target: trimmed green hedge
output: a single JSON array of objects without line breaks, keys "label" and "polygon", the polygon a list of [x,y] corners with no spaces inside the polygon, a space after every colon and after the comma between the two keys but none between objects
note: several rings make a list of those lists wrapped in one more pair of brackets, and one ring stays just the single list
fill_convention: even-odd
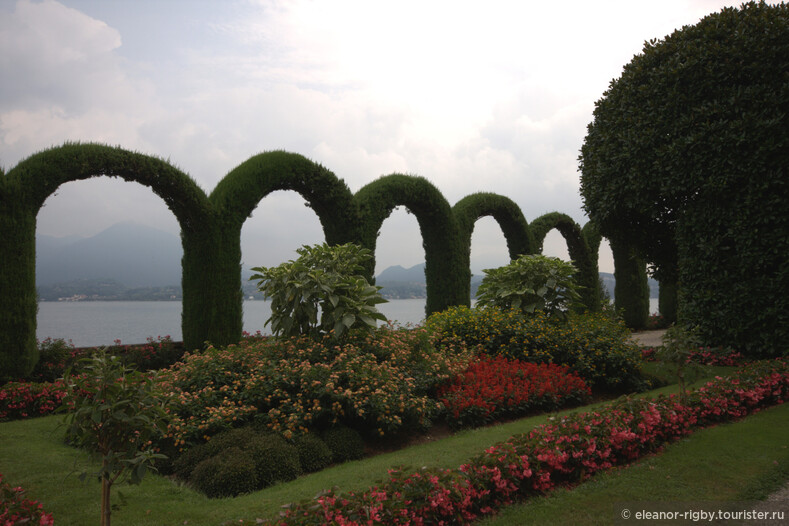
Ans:
[{"label": "trimmed green hedge", "polygon": [[[241,255],[240,234],[244,222],[263,198],[276,190],[296,190],[319,217],[328,245],[354,242],[374,251],[382,223],[397,206],[405,206],[417,217],[425,249],[427,292],[426,315],[470,302],[470,242],[475,222],[482,216],[492,215],[502,228],[511,257],[538,252],[547,231],[555,227],[567,238],[570,255],[579,272],[579,283],[586,288],[583,301],[592,311],[599,307],[596,254],[600,237],[592,227],[581,230],[567,215],[555,213],[544,216],[529,226],[517,205],[506,197],[488,193],[472,194],[451,207],[439,190],[423,177],[395,174],[382,177],[352,194],[345,183],[328,170],[298,154],[279,151],[257,154],[234,169],[221,181],[209,196],[187,175],[161,159],[101,144],[65,144],[28,157],[7,173],[0,172],[0,296],[4,305],[0,322],[0,381],[28,376],[38,359],[36,341],[35,238],[36,216],[44,201],[64,183],[99,176],[118,177],[150,187],[171,209],[180,225],[183,250],[182,271],[183,302],[182,331],[186,350],[203,348],[206,342],[222,347],[240,341],[242,331]],[[374,260],[366,270],[372,279]]]}]

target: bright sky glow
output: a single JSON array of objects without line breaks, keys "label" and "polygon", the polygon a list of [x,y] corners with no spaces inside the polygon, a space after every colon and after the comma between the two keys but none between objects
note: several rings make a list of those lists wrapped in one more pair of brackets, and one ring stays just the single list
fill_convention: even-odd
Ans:
[{"label": "bright sky glow", "polygon": [[[577,158],[596,101],[648,39],[662,37],[726,6],[738,6],[741,1],[669,0],[658,2],[623,0],[510,1],[210,0],[5,0],[0,5],[0,165],[8,169],[35,152],[70,141],[98,141],[166,158],[195,178],[208,193],[228,171],[258,152],[279,149],[297,152],[329,168],[355,191],[379,176],[396,172],[426,176],[453,204],[471,192],[492,191],[515,200],[529,221],[549,211],[563,211],[583,225]],[[58,236],[94,234],[118,222],[132,220],[176,233],[179,226],[166,207],[147,187],[102,178],[64,185],[39,214],[38,233]],[[293,257],[297,246],[324,241],[318,220],[296,194],[280,192],[265,199],[244,228],[242,241],[245,266],[274,265]],[[412,266],[425,260],[416,220],[401,209],[385,222],[379,241],[378,270],[394,264]],[[504,239],[494,220],[482,220],[477,224],[472,247],[473,272],[507,263]],[[560,235],[550,235],[546,243],[546,254],[567,257]],[[602,252],[601,271],[613,271],[609,252]]]}]

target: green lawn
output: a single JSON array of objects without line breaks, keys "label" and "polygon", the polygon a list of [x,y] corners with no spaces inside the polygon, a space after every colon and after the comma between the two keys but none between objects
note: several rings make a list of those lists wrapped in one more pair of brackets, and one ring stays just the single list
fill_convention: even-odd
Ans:
[{"label": "green lawn", "polygon": [[[698,432],[666,449],[662,454],[647,458],[630,467],[602,474],[571,491],[560,490],[549,496],[508,508],[489,524],[524,524],[530,521],[553,523],[612,523],[612,502],[618,500],[704,500],[741,498],[741,492],[750,487],[749,499],[761,496],[785,480],[789,461],[789,408],[788,404],[756,414],[738,423],[719,426]],[[322,489],[337,486],[343,490],[361,490],[386,477],[387,468],[402,465],[417,468],[423,466],[456,467],[488,446],[545,422],[547,416],[538,416],[486,428],[461,432],[445,439],[338,466],[254,493],[233,499],[211,500],[163,477],[149,475],[141,486],[119,486],[128,503],[113,513],[113,525],[160,525],[164,524],[215,525],[234,520],[276,516],[282,504],[314,496]],[[100,486],[95,480],[79,481],[78,474],[93,465],[87,454],[63,445],[59,416],[0,424],[0,469],[9,483],[26,487],[28,496],[43,503],[46,511],[54,513],[57,526],[94,524],[98,522]],[[651,395],[676,389],[670,386],[646,394]]]}]

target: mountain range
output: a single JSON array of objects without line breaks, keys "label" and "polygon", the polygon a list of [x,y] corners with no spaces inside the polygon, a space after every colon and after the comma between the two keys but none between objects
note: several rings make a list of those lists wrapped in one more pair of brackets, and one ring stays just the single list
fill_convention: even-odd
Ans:
[{"label": "mountain range", "polygon": [[[36,281],[41,300],[56,300],[60,298],[85,296],[89,299],[182,299],[180,290],[182,249],[179,236],[147,226],[129,222],[116,224],[93,236],[87,237],[72,236],[64,237],[36,235]],[[376,277],[376,284],[383,287],[381,292],[387,299],[424,298],[426,289],[424,271],[425,263],[408,268],[397,265],[388,267]],[[255,285],[247,280],[251,272],[247,270],[242,277],[245,296],[258,296]],[[614,279],[612,274],[599,273],[609,293],[613,297]],[[472,298],[482,278],[482,275],[473,275],[472,280]],[[657,284],[650,280],[653,297],[656,296]]]}]

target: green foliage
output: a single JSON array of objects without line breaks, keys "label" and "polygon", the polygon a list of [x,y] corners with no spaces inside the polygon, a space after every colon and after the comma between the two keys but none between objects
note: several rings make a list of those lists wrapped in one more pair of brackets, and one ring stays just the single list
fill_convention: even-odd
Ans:
[{"label": "green foliage", "polygon": [[363,458],[365,453],[365,447],[364,442],[360,434],[355,430],[349,427],[341,425],[337,425],[324,431],[321,436],[323,441],[331,452],[334,463],[340,463]]},{"label": "green foliage", "polygon": [[232,497],[259,489],[259,485],[253,458],[248,452],[236,447],[231,447],[201,462],[193,471],[190,482],[193,487],[210,498]]},{"label": "green foliage", "polygon": [[303,473],[298,449],[284,440],[281,436],[269,433],[251,441],[248,449],[252,454],[260,484],[264,487],[280,482],[293,480]]},{"label": "green foliage", "polygon": [[260,273],[251,276],[250,280],[259,280],[258,287],[271,302],[272,315],[267,322],[275,335],[287,338],[303,335],[318,339],[328,336],[338,340],[344,339],[351,330],[369,331],[375,328],[378,321],[386,321],[386,317],[378,311],[376,305],[387,301],[379,293],[380,287],[372,286],[362,274],[364,264],[373,257],[370,251],[349,243],[335,246],[319,245],[297,249],[299,257],[275,267],[256,267],[252,270]]},{"label": "green foliage", "polygon": [[[460,238],[456,219],[449,204],[437,188],[424,178],[398,174],[393,174],[379,178],[363,187],[355,194],[354,199],[359,216],[359,243],[375,253],[377,238],[384,220],[389,217],[396,207],[405,206],[417,219],[425,252],[425,272],[427,292],[426,314],[439,312],[452,305],[468,305],[470,301],[469,291],[470,271],[467,261],[467,249]],[[373,260],[368,264],[367,275],[371,280],[375,265]]]},{"label": "green foliage", "polygon": [[294,444],[298,450],[299,460],[304,471],[308,473],[320,471],[332,463],[332,452],[326,444],[320,437],[313,433],[297,436],[294,440]]},{"label": "green foliage", "polygon": [[611,240],[610,245],[615,265],[614,275],[616,280],[614,293],[615,299],[615,308],[622,316],[626,326],[632,329],[645,329],[649,315],[649,303],[650,295],[645,262],[632,252],[630,247],[619,242]]},{"label": "green foliage", "polygon": [[559,231],[567,243],[568,251],[571,261],[578,271],[576,279],[577,283],[580,287],[581,301],[591,312],[600,310],[599,299],[599,275],[597,261],[597,251],[600,242],[599,234],[594,226],[588,224],[583,229],[568,216],[558,212],[552,212],[539,217],[530,223],[538,252],[542,252],[544,240],[548,232],[554,229]]},{"label": "green foliage", "polygon": [[680,399],[684,405],[687,401],[687,392],[686,385],[696,379],[704,369],[692,360],[692,353],[701,347],[701,341],[696,328],[690,328],[674,325],[666,330],[663,336],[663,344],[655,354],[656,360],[665,368],[670,370],[675,376],[678,382]]},{"label": "green foliage", "polygon": [[152,449],[151,442],[163,433],[167,425],[166,399],[156,391],[154,379],[124,367],[118,358],[101,352],[92,355],[81,376],[66,375],[67,395],[63,402],[68,411],[65,418],[66,438],[69,442],[97,453],[101,458],[101,468],[97,475],[102,484],[102,525],[110,525],[110,493],[113,483],[125,480],[132,484],[139,484],[147,470],[154,469],[155,459],[163,457]]},{"label": "green foliage", "polygon": [[549,320],[544,314],[525,316],[519,311],[486,307],[482,308],[455,307],[433,315],[427,321],[427,328],[436,332],[439,339],[458,340],[471,348],[476,346],[486,354],[537,363],[554,363],[568,366],[591,386],[612,391],[627,391],[645,388],[639,372],[640,356],[638,348],[629,341],[630,331],[621,323],[602,313],[571,314],[564,323]]},{"label": "green foliage", "polygon": [[775,356],[785,352],[789,331],[789,266],[785,265],[789,247],[789,215],[784,212],[789,206],[785,153],[789,147],[789,96],[784,65],[789,62],[789,5],[748,2],[739,8],[726,8],[661,39],[647,42],[641,54],[635,56],[598,102],[581,153],[581,188],[585,208],[605,236],[615,237],[653,265],[657,280],[680,283],[678,321],[698,327],[705,344],[715,346],[732,345],[754,356]]},{"label": "green foliage", "polygon": [[575,279],[577,271],[573,265],[556,258],[539,255],[525,255],[500,268],[484,270],[485,274],[477,293],[478,305],[496,307],[505,310],[516,309],[528,314],[543,312],[549,317],[566,317],[568,311],[576,305],[580,299]]},{"label": "green foliage", "polygon": [[[219,433],[208,441],[188,449],[174,463],[176,476],[187,481],[211,498],[231,496],[263,488],[278,482],[292,480],[302,473],[298,450],[278,435],[266,432],[260,433],[250,426],[229,430]],[[230,458],[229,456],[243,458],[243,467]]]},{"label": "green foliage", "polygon": [[62,339],[56,339],[48,338],[38,343],[39,359],[29,378],[39,382],[52,382],[62,377],[66,370],[75,364],[76,350],[71,342],[67,342]]}]

